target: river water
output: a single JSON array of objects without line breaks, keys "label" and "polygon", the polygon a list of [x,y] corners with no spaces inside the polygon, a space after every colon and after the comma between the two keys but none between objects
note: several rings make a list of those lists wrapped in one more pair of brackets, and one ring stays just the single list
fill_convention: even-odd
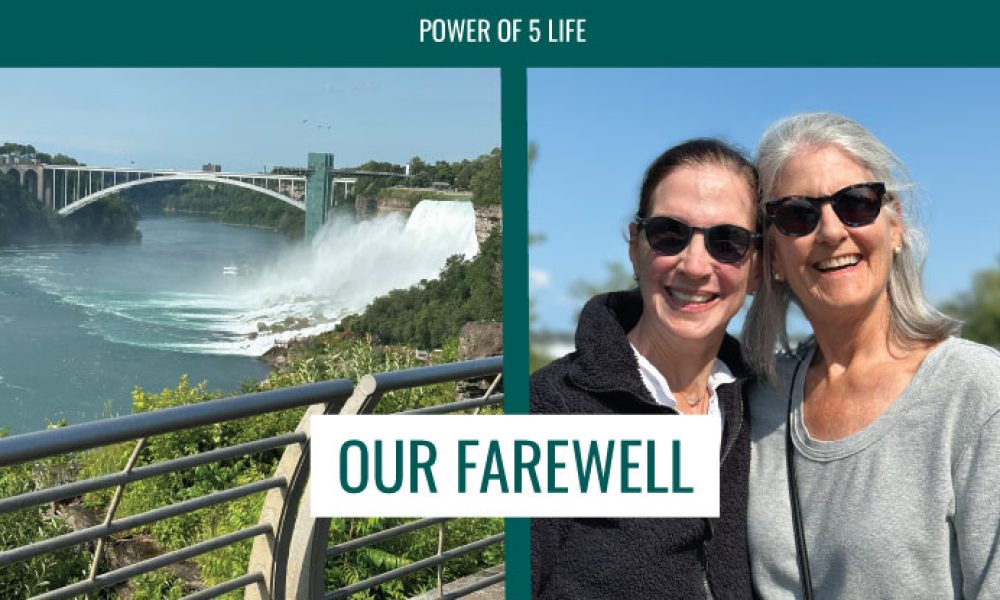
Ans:
[{"label": "river water", "polygon": [[[44,428],[49,421],[77,422],[130,412],[131,390],[138,385],[149,392],[175,386],[183,373],[193,382],[207,381],[209,389],[237,391],[244,380],[266,377],[268,367],[257,358],[276,342],[329,329],[346,314],[361,311],[376,296],[436,275],[449,255],[462,253],[469,257],[477,252],[472,206],[463,202],[422,202],[407,219],[397,214],[357,223],[330,222],[311,244],[290,242],[276,232],[231,226],[193,216],[145,217],[138,223],[144,239],[138,244],[53,245],[0,250],[0,425],[13,434]],[[283,331],[294,320],[292,331]]]}]

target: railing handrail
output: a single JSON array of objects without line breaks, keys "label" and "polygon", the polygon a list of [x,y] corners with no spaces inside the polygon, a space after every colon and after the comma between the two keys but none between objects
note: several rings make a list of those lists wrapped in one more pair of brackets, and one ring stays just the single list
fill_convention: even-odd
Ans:
[{"label": "railing handrail", "polygon": [[[417,412],[438,413],[478,408],[502,402],[503,393],[493,393],[502,375],[503,357],[488,358],[363,376],[371,390],[343,379],[212,400],[4,438],[0,438],[0,467],[131,440],[138,440],[126,470],[28,492],[0,500],[0,513],[115,486],[119,486],[104,523],[0,552],[0,565],[16,562],[78,544],[99,541],[92,572],[87,579],[44,593],[36,598],[55,599],[96,591],[191,557],[247,539],[270,548],[272,557],[282,555],[273,572],[250,563],[247,574],[195,593],[190,598],[210,598],[241,587],[268,592],[272,598],[286,598],[285,590],[275,589],[272,584],[283,585],[286,562],[291,560],[289,544],[296,528],[296,512],[308,507],[303,495],[309,476],[309,432],[301,428],[313,411],[357,414],[355,405],[347,406],[359,394],[371,400],[360,403],[366,413],[388,391],[493,375],[498,375],[482,397],[421,409]],[[103,542],[113,534],[261,492],[284,500],[279,516],[265,506],[257,525],[204,541],[99,575],[96,570]],[[113,516],[118,496],[128,483],[211,462],[284,446],[285,451],[277,470],[287,461],[292,468],[288,474],[276,473],[270,478],[260,479],[118,519]],[[312,405],[296,431],[132,468],[133,463],[147,437],[236,419]],[[413,564],[441,567],[448,558],[502,541],[501,534],[447,551],[438,550],[438,555]],[[319,519],[320,531],[311,550],[317,575],[322,577],[330,520]],[[448,519],[436,519],[404,525],[364,541],[395,537]],[[351,549],[368,544],[346,543],[341,549]]]},{"label": "railing handrail", "polygon": [[86,493],[132,483],[167,473],[180,471],[202,465],[259,452],[283,447],[305,441],[306,435],[300,432],[280,435],[231,446],[224,447],[138,467],[127,473],[118,471],[80,481],[44,488],[9,498],[0,499],[0,514],[7,513],[41,503],[58,501],[80,496]]},{"label": "railing handrail", "polygon": [[154,435],[272,412],[350,397],[353,391],[353,383],[345,379],[329,381],[236,396],[147,412],[133,414],[46,430],[0,438],[0,467]]},{"label": "railing handrail", "polygon": [[413,368],[366,375],[359,380],[358,387],[366,393],[373,393],[367,387],[373,384],[379,394],[406,388],[427,385],[449,381],[493,375],[497,373],[502,369],[503,361],[502,355],[469,361]]}]

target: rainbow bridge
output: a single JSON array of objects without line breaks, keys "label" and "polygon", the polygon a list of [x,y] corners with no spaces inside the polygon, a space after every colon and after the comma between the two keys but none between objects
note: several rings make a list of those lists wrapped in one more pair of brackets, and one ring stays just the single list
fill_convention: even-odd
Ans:
[{"label": "rainbow bridge", "polygon": [[210,170],[196,171],[181,171],[166,169],[145,169],[130,167],[98,167],[83,165],[53,165],[27,161],[0,164],[0,174],[16,173],[20,184],[36,196],[38,200],[62,216],[68,215],[108,196],[137,186],[168,181],[200,181],[236,186],[264,194],[306,212],[305,229],[306,239],[311,238],[326,221],[328,212],[334,207],[334,187],[342,184],[345,195],[352,190],[359,176],[380,177],[406,177],[407,173],[378,172],[353,169],[334,170],[334,154],[309,152],[307,168],[283,168],[281,173],[235,173]]}]

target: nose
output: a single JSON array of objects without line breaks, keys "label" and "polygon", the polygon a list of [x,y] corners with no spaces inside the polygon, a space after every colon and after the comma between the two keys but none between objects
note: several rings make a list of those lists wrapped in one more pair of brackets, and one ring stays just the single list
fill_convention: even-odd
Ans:
[{"label": "nose", "polygon": [[699,231],[693,233],[692,239],[688,245],[680,255],[680,261],[678,264],[678,269],[689,278],[696,279],[707,277],[711,272],[711,261],[713,260],[706,250],[704,234]]},{"label": "nose", "polygon": [[816,236],[818,242],[835,245],[842,241],[847,235],[846,227],[834,211],[831,204],[828,202],[822,205],[820,213],[821,217]]}]

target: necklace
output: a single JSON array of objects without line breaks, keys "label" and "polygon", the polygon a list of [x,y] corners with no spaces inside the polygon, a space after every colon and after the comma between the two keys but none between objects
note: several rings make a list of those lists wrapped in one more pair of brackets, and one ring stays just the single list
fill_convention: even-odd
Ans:
[{"label": "necklace", "polygon": [[690,394],[686,394],[682,393],[681,395],[687,403],[689,407],[694,407],[704,400],[708,397],[704,395]]}]

